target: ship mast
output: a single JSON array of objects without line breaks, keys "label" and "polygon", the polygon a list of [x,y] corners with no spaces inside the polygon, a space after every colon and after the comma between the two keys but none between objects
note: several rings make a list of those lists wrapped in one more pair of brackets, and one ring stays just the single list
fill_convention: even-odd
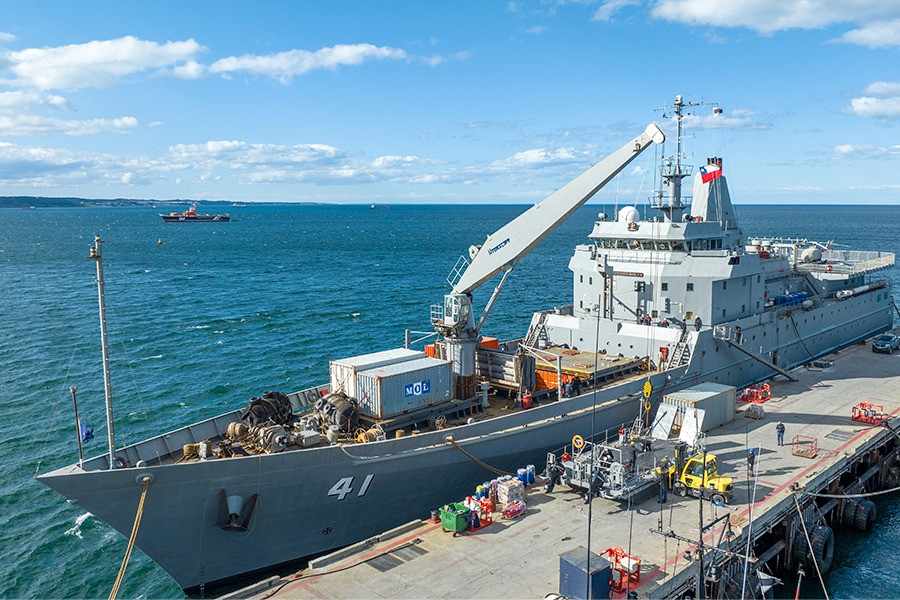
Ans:
[{"label": "ship mast", "polygon": [[89,258],[96,262],[97,272],[96,276],[98,288],[102,356],[108,438],[109,454],[109,469],[115,469],[115,446],[110,373],[108,351],[108,342],[106,321],[105,288],[103,273],[101,246],[103,242],[99,235],[94,235],[94,243],[90,248]]},{"label": "ship mast", "polygon": [[686,208],[682,201],[682,180],[691,175],[691,165],[682,165],[682,120],[684,116],[684,110],[707,104],[703,102],[684,102],[682,95],[676,95],[674,103],[656,110],[664,111],[662,117],[675,119],[676,129],[676,148],[674,156],[663,157],[660,167],[660,173],[665,182],[668,194],[662,189],[655,192],[652,201],[652,208],[659,210],[663,213],[667,221],[677,222],[682,220],[683,212]]}]

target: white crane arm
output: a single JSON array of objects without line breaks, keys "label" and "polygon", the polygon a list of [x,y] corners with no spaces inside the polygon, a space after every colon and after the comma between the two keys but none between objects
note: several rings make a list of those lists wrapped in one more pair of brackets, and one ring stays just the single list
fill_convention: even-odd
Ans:
[{"label": "white crane arm", "polygon": [[532,250],[653,142],[662,143],[666,137],[655,124],[649,124],[645,131],[568,183],[490,235],[472,258],[471,263],[453,287],[453,293],[464,294],[472,291],[505,269],[511,268],[521,258]]}]

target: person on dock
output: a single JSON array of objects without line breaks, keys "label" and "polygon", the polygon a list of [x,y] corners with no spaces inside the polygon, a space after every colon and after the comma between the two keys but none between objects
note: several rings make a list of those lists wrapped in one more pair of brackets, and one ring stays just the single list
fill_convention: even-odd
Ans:
[{"label": "person on dock", "polygon": [[562,476],[565,472],[565,468],[560,457],[557,457],[556,460],[550,469],[548,482],[545,489],[546,493],[552,493],[555,486],[559,483]]},{"label": "person on dock", "polygon": [[634,441],[631,441],[630,446],[631,462],[630,469],[632,474],[636,472],[637,466],[637,459],[638,451]]},{"label": "person on dock", "polygon": [[667,503],[667,479],[666,472],[662,469],[658,469],[658,503]]},{"label": "person on dock", "polygon": [[784,446],[783,441],[784,437],[785,429],[783,422],[779,421],[777,425],[776,424],[777,442],[778,446]]},{"label": "person on dock", "polygon": [[755,448],[750,448],[748,452],[747,460],[748,468],[748,472],[751,477],[754,473],[755,453]]},{"label": "person on dock", "polygon": [[570,380],[565,383],[564,388],[564,394],[566,398],[570,398],[573,397],[573,388],[572,381]]},{"label": "person on dock", "polygon": [[575,397],[576,396],[580,395],[582,382],[579,376],[576,375],[571,382]]}]

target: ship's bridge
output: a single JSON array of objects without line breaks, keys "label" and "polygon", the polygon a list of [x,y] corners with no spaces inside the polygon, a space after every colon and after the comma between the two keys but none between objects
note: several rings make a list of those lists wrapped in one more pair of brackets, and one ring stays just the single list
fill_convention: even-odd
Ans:
[{"label": "ship's bridge", "polygon": [[740,231],[724,231],[717,221],[676,223],[660,221],[617,221],[613,222],[597,221],[589,237],[593,240],[596,248],[610,250],[624,250],[644,252],[654,251],[661,252],[686,252],[731,249],[740,250]]}]

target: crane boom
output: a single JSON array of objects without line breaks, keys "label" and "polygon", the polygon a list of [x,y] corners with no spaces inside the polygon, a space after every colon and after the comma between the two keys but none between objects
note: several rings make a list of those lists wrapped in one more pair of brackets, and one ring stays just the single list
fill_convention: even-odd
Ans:
[{"label": "crane boom", "polygon": [[468,294],[504,270],[508,269],[537,246],[653,142],[662,143],[666,137],[655,124],[649,124],[645,131],[568,183],[487,237],[483,245],[470,250],[471,263],[453,287],[453,294]]}]

